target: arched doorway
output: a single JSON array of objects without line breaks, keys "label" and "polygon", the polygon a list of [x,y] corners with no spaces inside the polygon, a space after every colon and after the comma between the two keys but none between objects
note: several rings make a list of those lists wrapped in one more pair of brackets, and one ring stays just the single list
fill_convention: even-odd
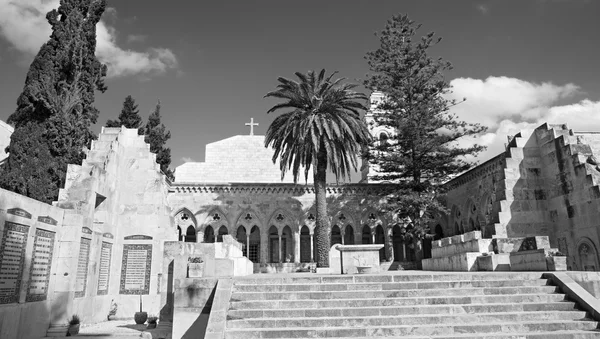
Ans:
[{"label": "arched doorway", "polygon": [[282,230],[281,243],[281,254],[282,252],[281,262],[294,262],[294,250],[292,234],[290,227],[286,225]]},{"label": "arched doorway", "polygon": [[597,254],[594,246],[586,241],[586,242],[580,244],[578,249],[579,259],[581,267],[584,271],[595,271],[599,269],[597,258]]},{"label": "arched doorway", "polygon": [[362,231],[362,244],[372,244],[372,240],[371,231],[370,227],[368,225],[364,225]]},{"label": "arched doorway", "polygon": [[311,260],[311,254],[310,250],[311,248],[310,233],[309,228],[305,225],[301,227],[300,236],[300,262],[305,263],[309,263]]},{"label": "arched doorway", "polygon": [[443,238],[444,236],[442,226],[439,224],[438,223],[435,227],[434,232],[435,232],[434,236],[434,240],[439,240]]},{"label": "arched doorway", "polygon": [[342,244],[341,230],[340,229],[337,225],[334,225],[331,230],[330,243],[331,247],[332,246],[335,244]]},{"label": "arched doorway", "polygon": [[185,238],[185,242],[196,242],[196,231],[194,227],[190,225],[187,229],[186,232]]},{"label": "arched doorway", "polygon": [[214,243],[215,241],[214,231],[213,227],[209,225],[205,228],[204,237],[204,242],[207,243]]},{"label": "arched doorway", "polygon": [[239,226],[237,230],[236,237],[237,241],[241,243],[242,245],[242,251],[244,256],[247,256],[247,251],[248,247],[247,240],[247,235],[246,230],[244,226]]},{"label": "arched doorway", "polygon": [[275,226],[271,226],[269,230],[269,262],[272,263],[278,263],[279,261],[279,237],[277,228]]},{"label": "arched doorway", "polygon": [[354,231],[351,225],[347,225],[345,229],[344,236],[344,244],[347,245],[353,245],[355,244],[354,239]]},{"label": "arched doorway", "polygon": [[260,261],[260,232],[258,226],[256,226],[256,225],[252,227],[249,239],[249,257],[248,259],[254,263],[259,263]]},{"label": "arched doorway", "polygon": [[413,244],[411,238],[408,234],[405,228],[398,225],[395,225],[392,230],[392,241],[395,261],[407,262],[405,261],[415,261],[416,257]]},{"label": "arched doorway", "polygon": [[[375,230],[375,244],[385,244],[385,240],[384,231],[382,225],[377,225],[376,229]],[[380,261],[384,261],[386,260],[385,251],[385,246],[379,250],[379,257]]]},{"label": "arched doorway", "polygon": [[219,228],[217,239],[217,242],[222,242],[223,240],[223,235],[227,235],[228,234],[228,230],[227,229],[224,225]]}]

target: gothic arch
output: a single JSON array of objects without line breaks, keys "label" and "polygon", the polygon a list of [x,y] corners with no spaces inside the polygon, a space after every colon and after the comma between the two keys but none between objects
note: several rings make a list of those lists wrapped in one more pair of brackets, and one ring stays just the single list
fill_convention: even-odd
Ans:
[{"label": "gothic arch", "polygon": [[576,259],[580,269],[586,271],[596,271],[600,270],[598,252],[597,248],[592,240],[586,237],[582,237],[578,242],[576,248],[576,253],[577,259]]},{"label": "gothic arch", "polygon": [[178,208],[173,210],[173,211],[177,211],[176,212],[171,213],[171,217],[173,217],[175,221],[176,225],[178,225],[177,222],[177,216],[183,213],[187,214],[196,227],[197,227],[198,223],[196,216],[192,213],[190,209],[184,206],[182,206]]},{"label": "gothic arch", "polygon": [[197,242],[197,226],[196,219],[189,209],[185,208],[181,208],[174,216],[174,220],[176,232],[178,237],[178,241],[193,242]]},{"label": "gothic arch", "polygon": [[292,231],[297,229],[298,227],[296,220],[298,220],[293,213],[281,208],[276,209],[271,215],[267,224],[269,226],[275,226],[280,234],[284,227],[288,226]]},{"label": "gothic arch", "polygon": [[201,227],[201,230],[204,231],[210,224],[217,235],[218,229],[224,226],[228,229],[228,233],[231,234],[232,232],[230,228],[230,223],[225,212],[218,206],[214,206],[209,210]]},{"label": "gothic arch", "polygon": [[453,205],[451,209],[450,220],[450,225],[453,225],[453,235],[457,235],[462,233],[461,224],[461,212],[459,208],[455,205]]},{"label": "gothic arch", "polygon": [[299,226],[301,229],[304,225],[305,226],[309,229],[310,233],[310,234],[314,234],[316,215],[316,211],[315,209],[311,209],[302,214],[300,220]]},{"label": "gothic arch", "polygon": [[256,226],[263,232],[267,232],[263,228],[263,224],[259,218],[256,212],[251,208],[247,208],[242,211],[238,216],[234,225],[236,229],[241,225],[245,226],[247,230],[250,229],[254,226]]}]

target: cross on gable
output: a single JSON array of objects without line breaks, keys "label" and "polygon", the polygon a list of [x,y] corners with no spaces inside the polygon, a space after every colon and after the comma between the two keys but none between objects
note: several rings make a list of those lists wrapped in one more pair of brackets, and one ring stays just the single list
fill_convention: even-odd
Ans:
[{"label": "cross on gable", "polygon": [[252,119],[251,117],[251,122],[249,123],[245,123],[246,126],[250,126],[250,134],[248,135],[254,135],[254,126],[258,126],[259,125],[258,123],[254,123],[253,117]]}]

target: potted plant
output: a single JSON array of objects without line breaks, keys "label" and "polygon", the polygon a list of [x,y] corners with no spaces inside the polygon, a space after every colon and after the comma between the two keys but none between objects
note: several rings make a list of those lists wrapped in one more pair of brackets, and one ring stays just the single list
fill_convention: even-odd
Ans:
[{"label": "potted plant", "polygon": [[548,271],[566,271],[567,269],[567,259],[566,255],[559,251],[555,251],[557,252],[549,252],[546,258]]},{"label": "potted plant", "polygon": [[134,319],[137,325],[138,324],[144,324],[146,321],[148,317],[148,316],[147,312],[142,311],[142,295],[140,295],[140,311],[135,313],[134,315]]},{"label": "potted plant", "polygon": [[147,323],[147,329],[152,329],[156,328],[157,324],[158,317],[154,315],[152,315],[148,317]]},{"label": "potted plant", "polygon": [[286,263],[290,263],[292,258],[292,255],[291,254],[287,254],[286,259]]},{"label": "potted plant", "polygon": [[191,278],[199,278],[203,276],[203,267],[204,267],[202,258],[200,257],[192,257],[188,258],[188,277]]},{"label": "potted plant", "polygon": [[372,269],[372,266],[367,265],[365,259],[365,258],[358,257],[354,257],[354,261],[355,259],[357,263],[356,267],[359,274],[371,273]]},{"label": "potted plant", "polygon": [[80,318],[75,313],[68,321],[69,325],[67,333],[67,336],[73,336],[78,334],[79,333],[80,325]]}]

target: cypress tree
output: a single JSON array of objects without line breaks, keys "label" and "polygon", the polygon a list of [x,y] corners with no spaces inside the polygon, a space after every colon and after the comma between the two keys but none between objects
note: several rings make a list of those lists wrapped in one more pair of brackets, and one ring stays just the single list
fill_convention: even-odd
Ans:
[{"label": "cypress tree", "polygon": [[150,143],[150,151],[156,154],[156,161],[160,166],[161,170],[169,179],[174,180],[173,172],[169,167],[171,160],[171,149],[165,146],[166,142],[171,136],[170,131],[167,131],[165,125],[161,123],[161,117],[160,112],[161,108],[161,104],[159,99],[154,111],[149,116],[148,121],[144,128],[145,142]]},{"label": "cypress tree", "polygon": [[[3,188],[23,194],[35,199],[49,203],[57,197],[59,188],[64,186],[67,164],[80,164],[84,156],[84,150],[95,136],[89,127],[97,121],[98,111],[93,105],[96,90],[103,92],[107,89],[104,83],[107,67],[99,62],[95,55],[96,43],[96,27],[106,7],[106,0],[62,0],[58,9],[51,10],[46,17],[51,26],[52,32],[50,38],[40,49],[29,68],[23,91],[17,101],[17,110],[8,117],[8,123],[14,125],[15,130],[8,148],[9,156],[2,168],[0,184]],[[42,163],[35,160],[40,157],[47,160]],[[34,171],[29,167],[39,165]],[[35,189],[26,188],[35,184]]]},{"label": "cypress tree", "polygon": [[141,128],[142,123],[142,119],[139,113],[138,106],[133,98],[129,95],[125,98],[121,112],[118,117],[118,120],[108,120],[106,124],[107,127],[119,127],[124,126],[127,128],[139,128],[139,135],[143,134],[143,128]]}]

